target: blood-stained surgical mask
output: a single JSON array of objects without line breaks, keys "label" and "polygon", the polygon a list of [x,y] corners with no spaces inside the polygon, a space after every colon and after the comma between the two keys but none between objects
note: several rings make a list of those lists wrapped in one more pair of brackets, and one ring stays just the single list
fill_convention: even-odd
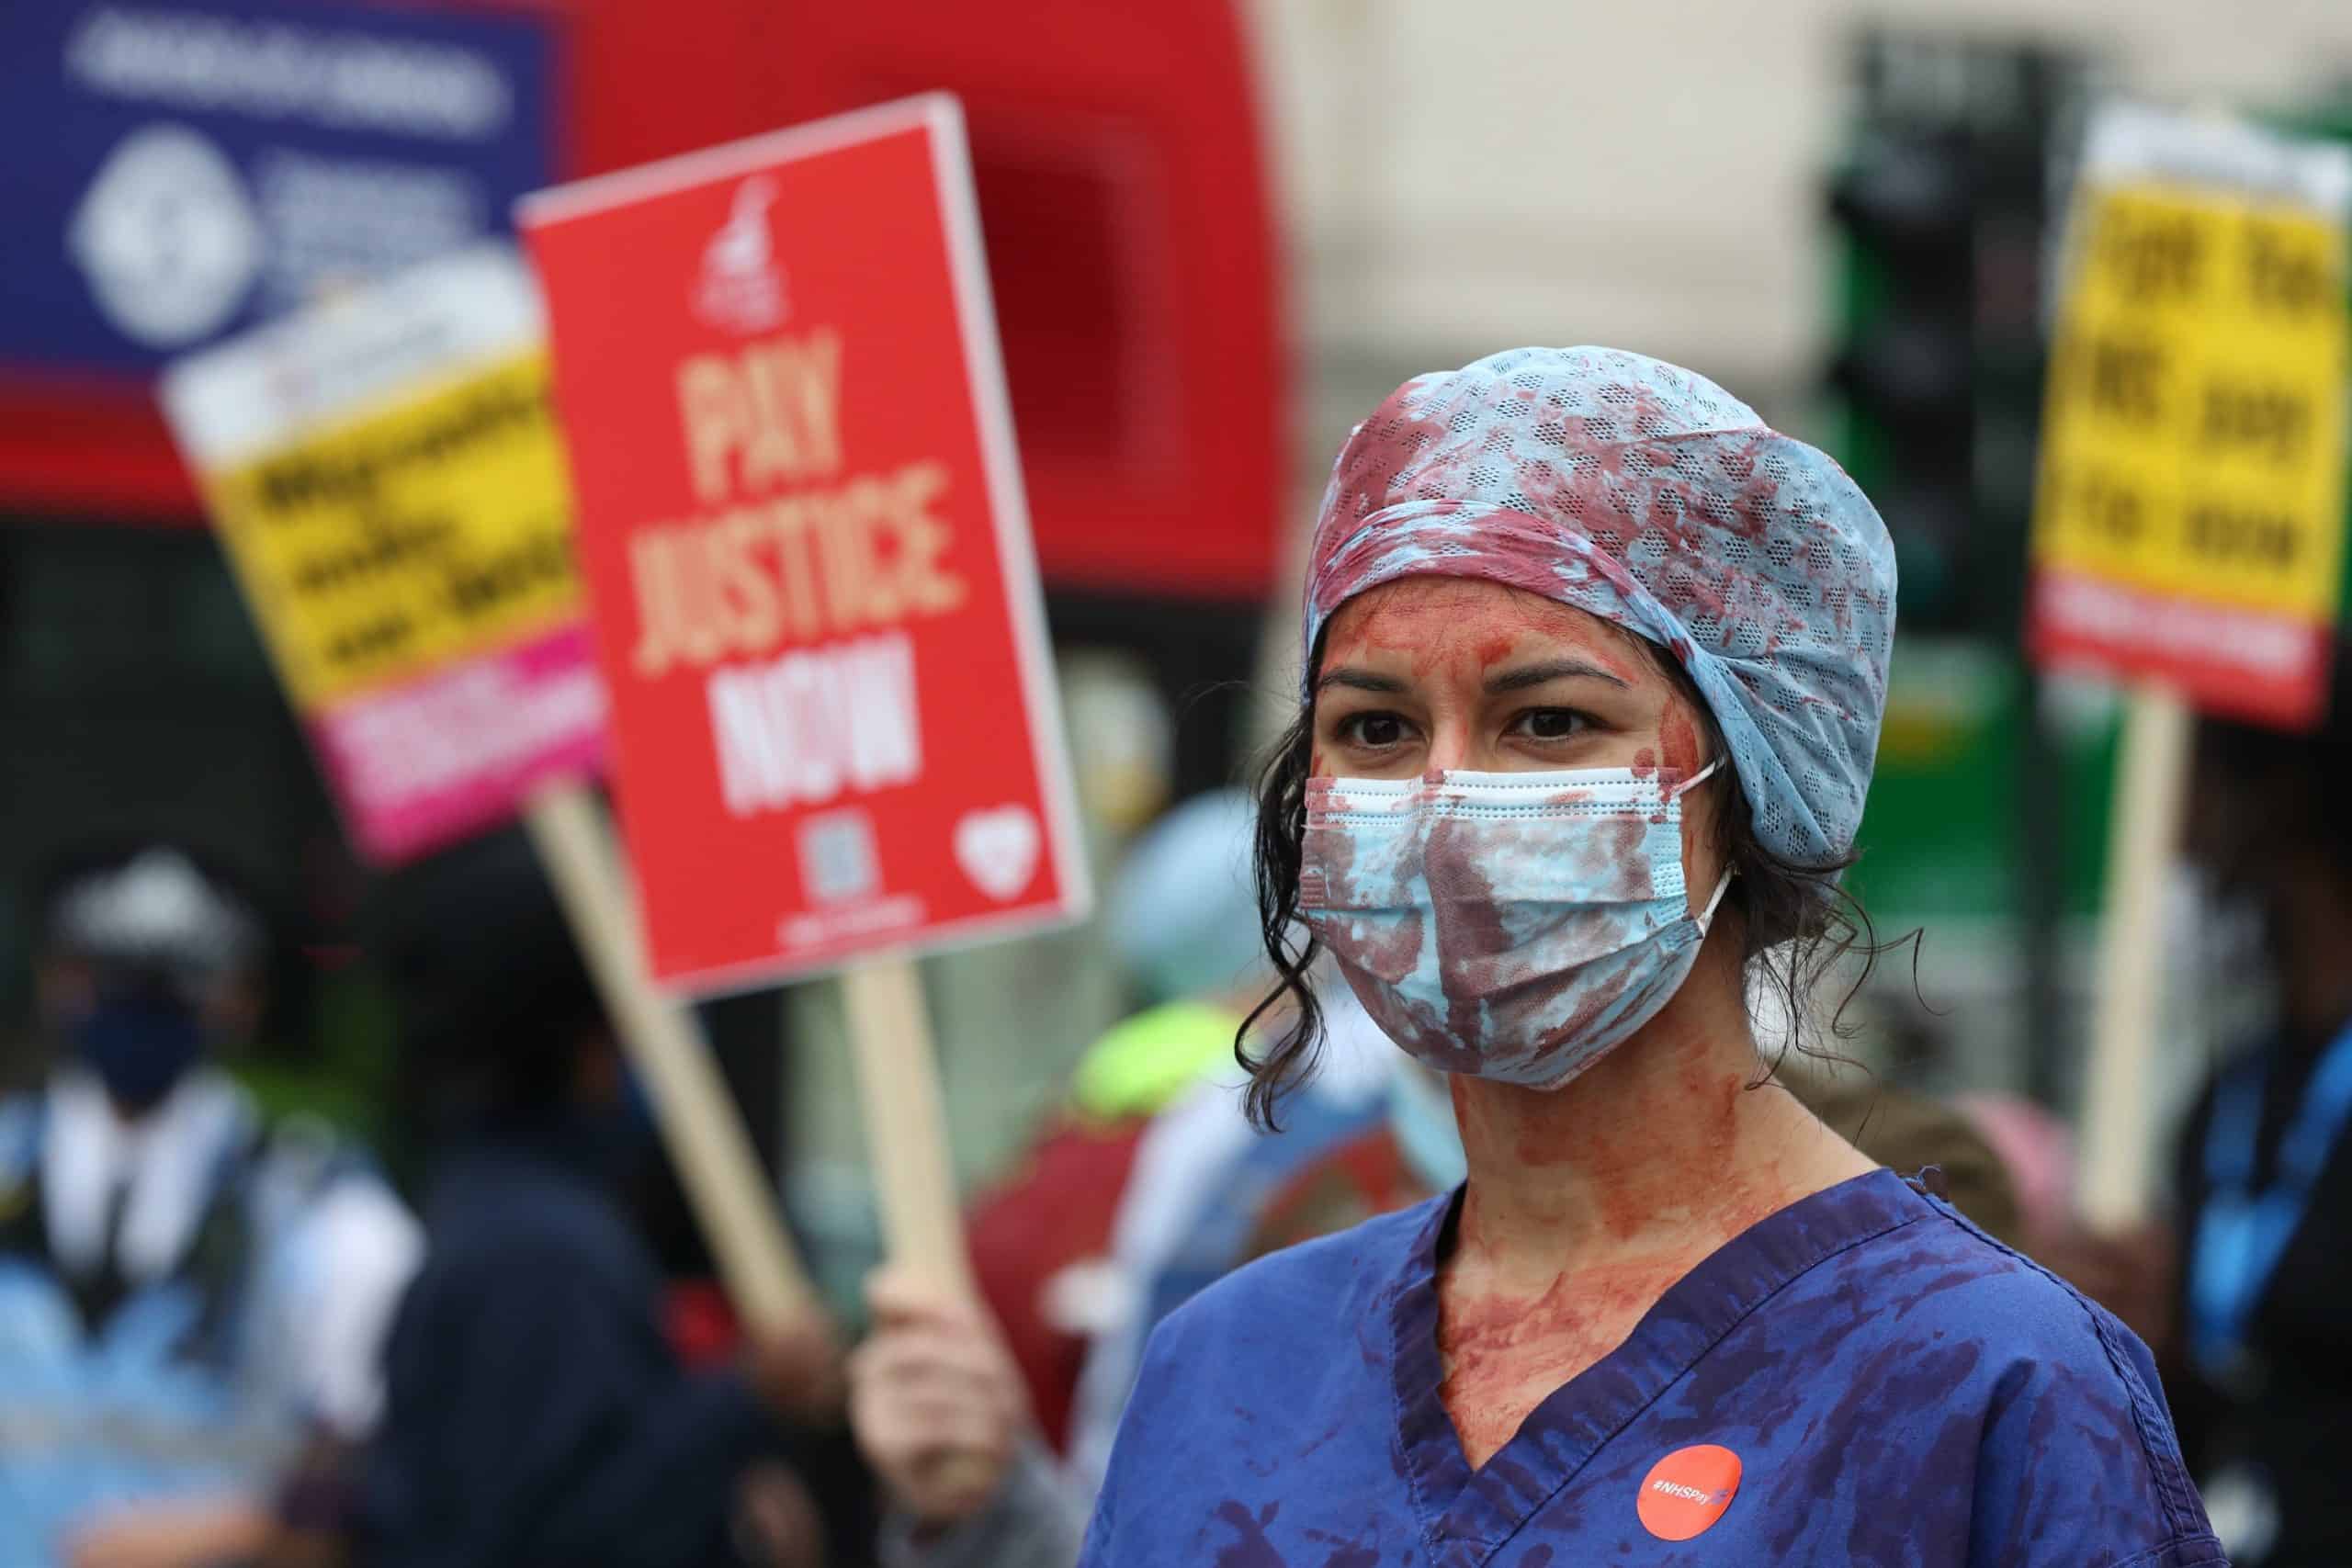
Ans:
[{"label": "blood-stained surgical mask", "polygon": [[1432,1068],[1544,1089],[1562,1087],[1656,1016],[1686,979],[1730,875],[1728,869],[1695,909],[1684,883],[1681,797],[1715,770],[1713,763],[1683,781],[1657,769],[1515,773],[1442,772],[1411,780],[1315,779],[1308,782],[1299,907],[1366,1009],[1392,1041]]}]

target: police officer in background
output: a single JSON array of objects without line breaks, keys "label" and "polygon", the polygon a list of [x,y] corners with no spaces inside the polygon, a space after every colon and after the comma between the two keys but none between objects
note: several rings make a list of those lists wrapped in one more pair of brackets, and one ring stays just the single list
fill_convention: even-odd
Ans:
[{"label": "police officer in background", "polygon": [[174,845],[153,843],[69,863],[43,896],[35,977],[39,1029],[55,1061],[43,1087],[0,1103],[0,1562],[97,1568],[165,1568],[236,1560],[265,1541],[280,1483],[308,1444],[357,1440],[378,1415],[379,1343],[423,1247],[418,1226],[361,1156],[317,1123],[269,1127],[215,1058],[250,1040],[264,996],[266,932],[253,903],[227,878]]}]

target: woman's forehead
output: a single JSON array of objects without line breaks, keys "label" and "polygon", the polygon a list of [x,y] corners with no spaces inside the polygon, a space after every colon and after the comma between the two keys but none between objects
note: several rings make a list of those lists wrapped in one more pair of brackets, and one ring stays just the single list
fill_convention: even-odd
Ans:
[{"label": "woman's forehead", "polygon": [[1635,636],[1582,609],[1509,585],[1476,578],[1422,575],[1385,582],[1353,597],[1334,614],[1323,640],[1323,661],[1404,657],[1445,660],[1464,651],[1476,652],[1485,664],[1502,658],[1552,651],[1596,658],[1631,682],[1645,672]]}]

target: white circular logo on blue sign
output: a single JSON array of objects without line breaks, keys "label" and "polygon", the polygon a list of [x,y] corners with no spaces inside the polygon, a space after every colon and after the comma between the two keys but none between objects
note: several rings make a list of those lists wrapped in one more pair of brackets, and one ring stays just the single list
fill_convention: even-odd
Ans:
[{"label": "white circular logo on blue sign", "polygon": [[175,348],[205,337],[228,323],[249,294],[260,268],[265,243],[243,183],[235,165],[206,137],[177,125],[153,125],[129,134],[107,156],[82,200],[69,235],[69,250],[85,275],[101,314],[125,336],[152,348]]}]

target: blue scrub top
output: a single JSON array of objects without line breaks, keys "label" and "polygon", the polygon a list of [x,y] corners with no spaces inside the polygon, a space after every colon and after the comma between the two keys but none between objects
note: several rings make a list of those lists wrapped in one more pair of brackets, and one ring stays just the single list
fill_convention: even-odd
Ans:
[{"label": "blue scrub top", "polygon": [[[1450,1242],[1460,1192],[1258,1261],[1193,1299],[1153,1335],[1080,1561],[1085,1568],[1582,1568],[1588,1564],[1902,1564],[1911,1568],[2199,1568],[2226,1562],[2188,1478],[2147,1349],[2110,1314],[1883,1169],[1815,1194],[1756,1224],[1701,1263],[1659,1300],[1623,1345],[1550,1395],[1488,1463],[1472,1472],[1439,1395],[1437,1260]],[[1738,1486],[1712,1525],[1680,1541],[1653,1535],[1637,1503],[1645,1485],[1685,1483],[1668,1457],[1702,1444],[1737,1455]]]}]

